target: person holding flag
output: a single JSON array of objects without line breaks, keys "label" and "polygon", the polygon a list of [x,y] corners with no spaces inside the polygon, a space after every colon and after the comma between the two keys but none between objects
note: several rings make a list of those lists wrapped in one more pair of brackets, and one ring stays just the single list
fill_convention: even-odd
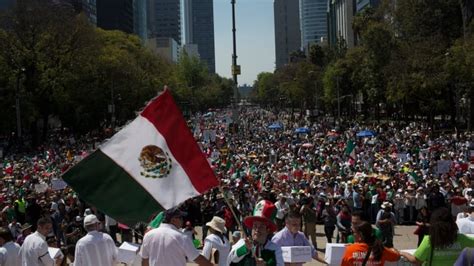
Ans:
[{"label": "person holding flag", "polygon": [[271,236],[277,229],[277,227],[273,220],[274,220],[277,211],[275,205],[271,202],[267,200],[261,200],[256,206],[253,213],[253,216],[246,217],[243,222],[245,226],[251,230],[251,238],[240,239],[232,248],[227,261],[232,266],[256,265],[279,266],[284,266],[281,247],[271,241]]}]

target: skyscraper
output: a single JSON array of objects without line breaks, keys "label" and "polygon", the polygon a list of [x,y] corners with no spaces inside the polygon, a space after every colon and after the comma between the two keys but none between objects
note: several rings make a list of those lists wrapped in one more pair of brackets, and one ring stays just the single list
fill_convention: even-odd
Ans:
[{"label": "skyscraper", "polygon": [[379,5],[380,1],[381,0],[357,0],[356,6],[357,12],[359,12],[368,7],[372,7],[375,8]]},{"label": "skyscraper", "polygon": [[303,48],[307,48],[309,43],[320,43],[322,38],[327,39],[327,0],[300,0],[300,9],[301,31],[301,40]]},{"label": "skyscraper", "polygon": [[185,31],[185,43],[189,45],[193,44],[197,45],[198,52],[201,60],[203,60],[207,65],[210,74],[215,72],[215,54],[213,8],[213,0],[185,0],[184,9]]},{"label": "skyscraper", "polygon": [[120,30],[127,33],[134,33],[134,5],[133,0],[97,0],[96,4],[97,6],[97,26],[106,30]]},{"label": "skyscraper", "polygon": [[146,0],[134,0],[134,32],[142,39],[143,43],[148,39],[147,18],[147,4]]},{"label": "skyscraper", "polygon": [[0,10],[6,10],[13,7],[15,4],[15,0],[0,0]]},{"label": "skyscraper", "polygon": [[355,40],[353,31],[352,27],[353,19],[355,11],[355,4],[354,0],[328,0],[328,22],[329,42],[331,46],[335,45],[338,40],[344,40],[348,48],[354,47]]},{"label": "skyscraper", "polygon": [[292,51],[300,50],[301,46],[300,20],[299,11],[299,1],[295,0],[275,0],[274,5],[275,38],[276,62],[276,68],[280,68],[289,62],[289,56]]},{"label": "skyscraper", "polygon": [[180,0],[148,0],[147,15],[148,24],[149,38],[161,38],[163,37],[168,38],[173,38],[178,44],[178,46],[181,46],[181,9]]}]

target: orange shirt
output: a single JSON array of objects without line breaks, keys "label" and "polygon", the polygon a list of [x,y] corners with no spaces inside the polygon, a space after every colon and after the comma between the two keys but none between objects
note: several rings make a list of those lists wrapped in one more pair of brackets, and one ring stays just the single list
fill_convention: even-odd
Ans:
[{"label": "orange shirt", "polygon": [[[364,243],[356,243],[347,246],[342,260],[341,266],[361,266],[363,262],[368,251],[368,245]],[[372,252],[366,265],[367,266],[383,266],[386,261],[398,261],[400,258],[400,254],[395,251],[390,249],[384,248],[384,250],[380,261],[374,261]]]}]

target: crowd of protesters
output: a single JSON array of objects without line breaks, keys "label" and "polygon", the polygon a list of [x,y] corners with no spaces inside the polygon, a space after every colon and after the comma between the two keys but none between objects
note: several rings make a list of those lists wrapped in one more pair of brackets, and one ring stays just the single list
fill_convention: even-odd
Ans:
[{"label": "crowd of protesters", "polygon": [[[288,214],[297,212],[301,217],[301,230],[316,249],[316,224],[323,224],[327,242],[355,242],[352,227],[365,221],[374,224],[377,236],[386,247],[393,247],[393,237],[397,225],[417,225],[418,246],[430,231],[430,216],[436,209],[447,208],[452,217],[467,217],[473,205],[474,184],[471,180],[473,173],[473,136],[468,133],[446,133],[434,132],[423,123],[343,123],[335,127],[333,122],[323,120],[311,121],[302,114],[276,113],[256,108],[241,109],[238,121],[232,121],[232,112],[225,110],[215,111],[193,117],[189,120],[189,126],[220,181],[221,186],[200,197],[189,199],[181,207],[186,213],[184,226],[192,232],[192,226],[203,226],[202,244],[208,234],[215,234],[216,230],[205,226],[217,216],[223,218],[227,239],[238,240],[238,224],[251,214],[257,202],[265,199],[276,206],[275,223],[278,231],[284,228]],[[111,132],[77,137],[65,130],[53,132],[45,144],[27,152],[12,152],[5,148],[3,154],[2,177],[0,181],[0,226],[9,230],[12,240],[21,246],[28,235],[37,230],[38,221],[45,216],[51,220],[52,232],[45,237],[48,245],[61,248],[70,261],[74,261],[75,244],[86,234],[83,218],[94,213],[117,244],[117,233],[121,233],[121,240],[140,242],[144,232],[144,225],[128,228],[85,203],[68,186],[61,186],[61,174],[90,153]],[[367,233],[363,225],[357,229]]]}]

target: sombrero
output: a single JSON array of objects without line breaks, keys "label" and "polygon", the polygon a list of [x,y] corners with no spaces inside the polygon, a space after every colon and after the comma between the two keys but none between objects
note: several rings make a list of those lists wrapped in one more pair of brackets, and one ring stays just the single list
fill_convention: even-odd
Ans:
[{"label": "sombrero", "polygon": [[255,221],[259,221],[264,223],[270,231],[270,232],[274,232],[278,229],[274,221],[276,214],[277,210],[274,204],[271,202],[267,200],[261,200],[255,207],[253,212],[253,216],[246,217],[243,222],[245,226],[251,229],[252,228]]}]

